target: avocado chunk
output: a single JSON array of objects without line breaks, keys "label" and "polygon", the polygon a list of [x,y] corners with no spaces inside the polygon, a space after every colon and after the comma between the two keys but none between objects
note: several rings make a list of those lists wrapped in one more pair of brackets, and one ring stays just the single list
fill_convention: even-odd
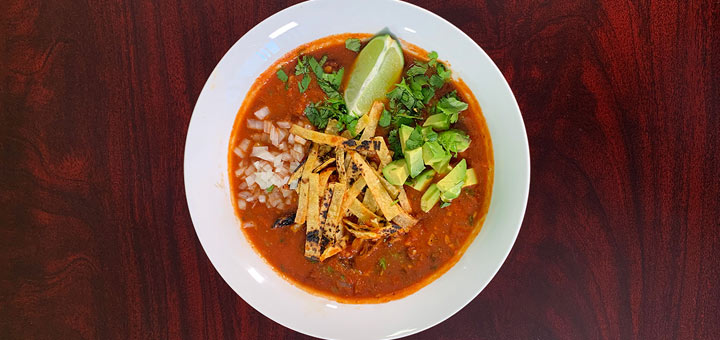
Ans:
[{"label": "avocado chunk", "polygon": [[438,136],[438,142],[448,151],[452,153],[456,153],[465,151],[469,147],[471,140],[469,136],[465,132],[456,129],[452,129],[447,131],[441,132]]},{"label": "avocado chunk", "polygon": [[467,169],[466,160],[464,159],[455,165],[455,166],[446,176],[437,183],[438,188],[441,192],[446,193],[446,199],[452,199],[458,196],[463,185],[465,181],[466,173]]},{"label": "avocado chunk", "polygon": [[420,204],[422,212],[429,212],[437,203],[440,199],[440,192],[436,184],[431,184],[422,196]]},{"label": "avocado chunk", "polygon": [[474,185],[478,183],[477,179],[476,174],[473,168],[469,168],[466,172],[466,176],[463,188],[469,186]]},{"label": "avocado chunk", "polygon": [[431,166],[435,163],[441,162],[446,154],[448,154],[436,140],[432,142],[427,142],[422,146],[423,152],[423,159],[426,164]]},{"label": "avocado chunk", "polygon": [[383,175],[387,181],[393,185],[403,185],[407,179],[409,175],[408,169],[406,163],[404,159],[400,159],[391,162],[385,166],[382,170]]},{"label": "avocado chunk", "polygon": [[464,182],[460,182],[450,188],[446,191],[441,191],[441,195],[440,196],[443,202],[449,202],[453,199],[457,198],[460,195]]},{"label": "avocado chunk", "polygon": [[420,174],[425,168],[423,160],[423,153],[422,148],[416,148],[412,150],[407,150],[404,152],[405,156],[405,160],[411,177],[414,178]]},{"label": "avocado chunk", "polygon": [[450,168],[449,164],[451,157],[450,153],[446,153],[439,162],[434,163],[430,166],[440,174],[445,174],[449,172]]},{"label": "avocado chunk", "polygon": [[406,125],[401,125],[398,132],[401,145],[401,146],[403,153],[406,151],[406,143],[412,133],[414,129]]},{"label": "avocado chunk", "polygon": [[430,127],[436,130],[440,131],[447,130],[450,124],[448,117],[444,114],[440,113],[429,116],[426,120],[423,125],[425,127]]},{"label": "avocado chunk", "polygon": [[428,186],[430,184],[436,173],[437,172],[431,169],[427,169],[421,173],[415,178],[414,178],[410,184],[411,187],[418,191],[424,191]]}]

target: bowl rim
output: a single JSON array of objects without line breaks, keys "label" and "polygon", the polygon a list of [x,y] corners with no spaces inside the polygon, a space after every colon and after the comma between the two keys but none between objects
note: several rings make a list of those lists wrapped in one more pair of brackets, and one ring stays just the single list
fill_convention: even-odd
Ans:
[{"label": "bowl rim", "polygon": [[[400,3],[431,17],[453,30],[458,35],[458,39],[465,39],[475,48],[480,55],[488,60],[492,66],[491,72],[497,73],[502,82],[503,90],[508,92],[512,100],[513,114],[517,114],[522,126],[520,138],[523,142],[521,146],[523,153],[522,157],[526,166],[524,170],[525,175],[522,179],[523,189],[521,196],[522,206],[515,222],[511,223],[513,227],[517,225],[512,236],[512,240],[503,251],[502,260],[492,269],[492,273],[485,283],[479,285],[475,292],[464,301],[456,306],[452,311],[430,323],[406,333],[395,336],[388,336],[383,338],[392,339],[418,333],[430,328],[444,321],[466,306],[469,302],[476,298],[479,294],[495,276],[506,260],[518,236],[526,210],[530,186],[530,158],[527,134],[519,106],[512,90],[497,66],[482,48],[464,32],[448,21],[434,13],[416,5],[395,0],[373,0],[368,2],[381,3],[391,2]],[[264,19],[249,30],[232,45],[219,61],[208,78],[199,95],[188,126],[184,156],[184,184],[186,188],[186,200],[196,234],[197,234],[204,251],[223,280],[247,303],[263,315],[286,327],[305,334],[318,337],[325,336],[313,330],[289,324],[270,315],[257,305],[248,299],[232,284],[225,277],[208,250],[195,221],[190,196],[188,170],[188,156],[191,152],[190,147],[190,137],[194,121],[197,124],[200,99],[206,91],[211,82],[212,77],[231,51],[241,45],[243,38],[257,31],[272,18],[295,10],[313,3],[325,3],[333,0],[311,0],[290,6]],[[492,197],[496,195],[494,182]],[[341,3],[347,0],[335,0]],[[299,45],[307,42],[300,42],[296,45]],[[416,294],[420,291],[416,291],[410,295]]]}]

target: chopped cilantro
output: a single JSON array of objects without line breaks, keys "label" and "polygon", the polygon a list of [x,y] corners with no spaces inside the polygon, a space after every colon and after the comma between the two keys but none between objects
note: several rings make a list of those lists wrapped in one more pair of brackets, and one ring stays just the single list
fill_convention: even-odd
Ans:
[{"label": "chopped cilantro", "polygon": [[267,193],[271,193],[275,188],[275,185],[274,184],[272,185],[265,189],[265,190]]},{"label": "chopped cilantro", "polygon": [[436,69],[437,74],[445,81],[449,80],[451,75],[451,71],[446,68],[443,63],[438,63]]},{"label": "chopped cilantro", "polygon": [[308,72],[308,57],[306,56],[301,56],[303,57],[298,57],[298,62],[295,67],[295,75],[300,75],[304,74]]},{"label": "chopped cilantro", "polygon": [[387,268],[387,264],[384,258],[380,258],[378,262],[378,264],[381,268],[381,272],[386,270]]},{"label": "chopped cilantro", "polygon": [[426,72],[428,68],[428,64],[421,62],[418,61],[407,70],[406,73],[407,76],[424,75]]},{"label": "chopped cilantro", "polygon": [[452,203],[448,202],[442,202],[440,206],[440,208],[444,208],[450,205]]},{"label": "chopped cilantro", "polygon": [[441,98],[436,105],[436,111],[444,114],[449,117],[449,121],[452,125],[457,122],[460,112],[465,110],[468,108],[468,104],[459,100],[455,92],[454,91]]},{"label": "chopped cilantro", "polygon": [[422,146],[423,142],[424,144],[424,139],[422,133],[422,129],[420,126],[416,126],[406,142],[406,150],[412,150]]},{"label": "chopped cilantro", "polygon": [[394,152],[393,157],[395,159],[403,158],[402,157],[402,149],[398,134],[398,129],[394,129],[389,132],[388,137],[388,144],[390,149]]},{"label": "chopped cilantro", "polygon": [[345,41],[345,47],[349,50],[356,52],[360,52],[361,42],[359,39],[355,38],[350,38]]},{"label": "chopped cilantro", "polygon": [[310,77],[308,74],[305,74],[300,82],[299,80],[298,83],[298,88],[300,93],[304,93],[307,89],[310,83],[311,78]]},{"label": "chopped cilantro", "polygon": [[382,127],[386,127],[390,125],[391,121],[391,113],[388,111],[384,109],[379,119],[378,124],[378,125]]},{"label": "chopped cilantro", "polygon": [[285,83],[287,82],[288,78],[287,74],[281,69],[279,69],[276,74],[277,74],[278,79]]},{"label": "chopped cilantro", "polygon": [[430,65],[428,66],[435,67],[437,63],[438,54],[434,51],[431,51],[428,55],[429,61],[428,63]]},{"label": "chopped cilantro", "polygon": [[430,78],[429,81],[430,85],[436,90],[440,88],[444,85],[445,81],[438,75],[437,74],[433,74]]}]

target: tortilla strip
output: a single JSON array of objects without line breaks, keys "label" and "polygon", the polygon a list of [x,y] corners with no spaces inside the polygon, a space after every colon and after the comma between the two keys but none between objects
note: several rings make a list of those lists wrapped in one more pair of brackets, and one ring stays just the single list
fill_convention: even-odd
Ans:
[{"label": "tortilla strip", "polygon": [[303,170],[298,187],[298,206],[295,221],[296,224],[301,224],[305,223],[307,215],[308,185],[308,177],[311,173],[317,158],[318,146],[317,144],[313,144],[303,167]]},{"label": "tortilla strip", "polygon": [[293,124],[290,130],[290,132],[305,139],[316,143],[329,145],[332,146],[341,146],[347,139],[343,137],[335,135],[326,134],[324,133],[306,129],[297,125]]},{"label": "tortilla strip", "polygon": [[328,181],[330,177],[335,170],[335,169],[336,168],[333,167],[326,169],[319,174],[319,181],[320,185],[319,192],[324,192],[327,186]]},{"label": "tortilla strip", "polygon": [[400,192],[400,189],[396,186],[393,185],[389,183],[379,171],[371,167],[370,167],[375,174],[379,180],[380,182],[393,199],[397,198]]},{"label": "tortilla strip", "polygon": [[334,183],[334,192],[330,207],[328,213],[328,218],[326,223],[330,225],[331,235],[335,235],[333,238],[335,242],[339,241],[343,234],[340,231],[339,224],[341,216],[341,209],[346,189],[346,185],[343,183]]},{"label": "tortilla strip", "polygon": [[369,210],[373,212],[373,213],[378,211],[378,206],[369,190],[366,190],[364,195],[363,198],[362,204],[364,204]]},{"label": "tortilla strip", "polygon": [[365,180],[363,178],[359,178],[351,187],[350,189],[346,191],[343,200],[340,212],[340,217],[344,217],[349,208],[352,203],[352,200],[356,199],[360,192],[365,188],[366,184]]},{"label": "tortilla strip", "polygon": [[392,202],[392,200],[385,189],[382,185],[376,173],[359,154],[355,153],[353,157],[358,164],[362,172],[362,175],[373,196],[384,216],[387,220],[391,220],[399,214],[400,214],[400,210],[398,206]]},{"label": "tortilla strip", "polygon": [[339,182],[344,184],[347,186],[346,178],[345,157],[345,151],[341,148],[336,148],[335,153],[336,163],[336,167],[338,172]]},{"label": "tortilla strip", "polygon": [[333,245],[328,247],[323,251],[323,252],[319,259],[320,263],[321,262],[337,254],[342,251],[343,247],[341,247],[337,245]]},{"label": "tortilla strip", "polygon": [[401,207],[405,212],[410,213],[412,212],[412,207],[407,196],[404,186],[400,186],[399,189],[400,190],[399,194],[397,198]]},{"label": "tortilla strip", "polygon": [[326,127],[324,133],[332,135],[338,135],[339,130],[338,125],[338,121],[335,119],[329,119]]},{"label": "tortilla strip", "polygon": [[321,253],[320,247],[321,233],[319,222],[319,174],[311,173],[308,177],[308,196],[307,213],[306,236],[304,255],[307,258],[311,260],[318,260]]},{"label": "tortilla strip", "polygon": [[379,221],[380,217],[378,216],[362,203],[355,198],[351,202],[349,210],[353,215],[357,216],[360,223],[367,223],[372,220],[375,219]]},{"label": "tortilla strip", "polygon": [[305,161],[298,166],[298,167],[293,173],[290,177],[287,183],[291,188],[292,190],[292,183],[296,181],[299,181],[303,172]]},{"label": "tortilla strip", "polygon": [[365,239],[374,240],[384,237],[377,232],[361,226],[352,222],[347,220],[343,220],[345,223],[345,228],[357,238],[361,239]]},{"label": "tortilla strip", "polygon": [[363,156],[368,157],[372,156],[375,152],[373,149],[373,141],[368,139],[362,140],[348,139],[342,143],[342,147],[348,150],[353,150],[353,151],[361,153]]},{"label": "tortilla strip", "polygon": [[392,223],[387,223],[386,225],[379,229],[377,233],[381,235],[381,237],[389,237],[397,234],[401,234],[407,231],[400,226]]},{"label": "tortilla strip", "polygon": [[[320,240],[320,249],[324,249],[328,244],[332,245],[330,237],[334,237],[334,233],[333,235],[329,234],[326,226],[328,219],[328,215],[334,190],[334,186],[331,185],[324,190],[323,198],[320,202],[319,217],[319,224],[322,236]],[[322,186],[322,183],[319,184]]]},{"label": "tortilla strip", "polygon": [[365,129],[368,124],[369,119],[368,115],[364,115],[359,118],[357,123],[355,126],[355,133],[357,134],[361,133]]},{"label": "tortilla strip", "polygon": [[357,163],[353,158],[352,155],[355,153],[351,151],[347,153],[349,161],[346,171],[347,177],[347,181],[348,183],[352,183],[354,181],[360,176],[361,172],[360,173],[360,168]]},{"label": "tortilla strip", "polygon": [[373,138],[375,135],[377,126],[379,119],[384,107],[383,103],[379,101],[375,101],[370,111],[367,116],[368,118],[367,126],[366,126],[360,139],[363,140]]},{"label": "tortilla strip", "polygon": [[387,146],[383,137],[378,136],[373,138],[373,147],[380,160],[383,167],[392,162],[392,156]]},{"label": "tortilla strip", "polygon": [[[335,162],[336,158],[334,158],[330,157],[321,164],[314,169],[313,172],[318,172],[334,162]],[[322,146],[321,147],[322,149]]]},{"label": "tortilla strip", "polygon": [[407,213],[403,211],[402,211],[391,221],[393,222],[401,227],[406,231],[409,228],[416,224],[419,221]]}]

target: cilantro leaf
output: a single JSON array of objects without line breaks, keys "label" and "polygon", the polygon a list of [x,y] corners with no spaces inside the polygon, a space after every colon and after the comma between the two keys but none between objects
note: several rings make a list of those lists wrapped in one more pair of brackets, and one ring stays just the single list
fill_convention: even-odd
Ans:
[{"label": "cilantro leaf", "polygon": [[406,75],[409,76],[424,75],[426,72],[428,68],[428,64],[421,62],[415,62],[415,64],[410,67],[406,72]]},{"label": "cilantro leaf", "polygon": [[424,142],[423,134],[422,133],[422,129],[420,126],[416,126],[406,142],[406,150],[412,150],[422,146]]},{"label": "cilantro leaf", "polygon": [[272,185],[265,189],[265,190],[267,193],[271,193],[275,188],[275,185],[274,184]]},{"label": "cilantro leaf", "polygon": [[444,208],[450,205],[452,203],[448,202],[442,202],[440,206],[440,208]]},{"label": "cilantro leaf", "polygon": [[341,96],[338,91],[332,84],[328,82],[323,80],[319,80],[318,83],[319,87],[324,91],[329,98],[340,98]]},{"label": "cilantro leaf", "polygon": [[470,146],[471,140],[469,136],[464,132],[460,130],[455,129],[451,129],[443,132],[438,135],[438,142],[442,145],[444,149],[455,154],[465,151]]},{"label": "cilantro leaf", "polygon": [[324,74],[323,66],[326,60],[327,60],[327,56],[325,55],[320,59],[322,60],[318,61],[313,57],[308,58],[308,64],[309,68],[313,71],[316,76],[318,80],[323,79]]},{"label": "cilantro leaf", "polygon": [[440,88],[444,85],[445,81],[443,78],[436,74],[434,74],[430,77],[429,81],[430,85],[436,90]]},{"label": "cilantro leaf", "polygon": [[311,78],[310,77],[308,74],[305,74],[300,82],[299,80],[298,83],[298,88],[300,93],[304,93],[307,89],[310,83]]},{"label": "cilantro leaf", "polygon": [[324,129],[327,125],[328,121],[330,118],[328,115],[328,111],[321,112],[314,104],[310,103],[306,107],[304,111],[305,116],[306,116],[312,125],[319,129]]},{"label": "cilantro leaf", "polygon": [[451,71],[446,68],[443,63],[438,63],[436,67],[436,71],[438,75],[439,76],[445,81],[449,80],[451,76]]},{"label": "cilantro leaf", "polygon": [[452,92],[447,95],[441,98],[436,105],[436,111],[437,111],[446,115],[449,117],[449,122],[452,124],[456,123],[458,119],[460,113],[468,108],[468,104],[459,100],[454,92]]},{"label": "cilantro leaf", "polygon": [[354,38],[350,38],[345,41],[345,47],[349,50],[356,52],[360,52],[361,42],[359,39]]},{"label": "cilantro leaf", "polygon": [[298,57],[298,62],[295,67],[295,75],[300,75],[304,74],[308,72],[308,57],[306,56],[301,56],[303,57]]},{"label": "cilantro leaf", "polygon": [[393,159],[398,159],[402,158],[403,152],[402,154],[402,149],[397,129],[394,129],[389,132],[388,137],[388,144],[389,148],[393,151]]},{"label": "cilantro leaf", "polygon": [[378,125],[382,127],[386,127],[390,125],[391,121],[391,113],[388,111],[384,109],[379,119],[378,124]]},{"label": "cilantro leaf", "polygon": [[286,73],[281,69],[278,69],[277,73],[276,73],[279,80],[280,80],[284,83],[286,83],[288,79],[288,77]]},{"label": "cilantro leaf", "polygon": [[428,63],[430,67],[435,67],[437,63],[438,54],[434,51],[432,51],[428,54],[428,58],[430,59]]}]

